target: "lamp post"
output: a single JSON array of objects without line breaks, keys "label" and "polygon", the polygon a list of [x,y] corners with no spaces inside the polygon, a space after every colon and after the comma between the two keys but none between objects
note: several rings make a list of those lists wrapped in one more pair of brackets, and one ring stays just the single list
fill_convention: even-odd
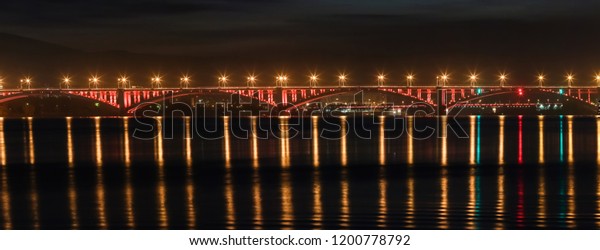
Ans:
[{"label": "lamp post", "polygon": [[571,88],[572,86],[572,84],[574,80],[574,76],[573,74],[569,74],[566,76],[567,84],[568,82],[568,87]]},{"label": "lamp post", "polygon": [[[446,86],[447,82],[449,78],[448,74],[445,73],[440,76],[436,77],[437,83],[437,84],[439,87],[443,87]],[[440,83],[441,81],[441,85]]]},{"label": "lamp post", "polygon": [[347,75],[342,73],[342,75],[341,73],[338,77],[339,86],[341,87],[344,87],[347,80]]},{"label": "lamp post", "polygon": [[474,73],[469,76],[469,80],[471,84],[471,87],[476,87],[477,82],[478,78],[478,75]]},{"label": "lamp post", "polygon": [[66,76],[64,76],[61,83],[61,86],[64,86],[64,88],[68,89],[70,88],[70,84],[71,80],[70,77]]},{"label": "lamp post", "polygon": [[506,74],[504,73],[500,74],[499,77],[500,87],[502,88],[504,87],[506,82],[508,78]]},{"label": "lamp post", "polygon": [[186,75],[185,75],[180,78],[180,87],[183,88],[189,88],[190,86],[190,77]]},{"label": "lamp post", "polygon": [[24,79],[20,79],[20,89],[31,89],[31,87],[32,79],[29,77],[25,77]]},{"label": "lamp post", "polygon": [[130,87],[130,83],[127,76],[122,76],[117,79],[118,81],[118,86],[116,87],[121,88],[126,88]]},{"label": "lamp post", "polygon": [[155,76],[151,78],[151,83],[152,88],[162,88],[162,77],[159,75],[155,75]]},{"label": "lamp post", "polygon": [[595,76],[595,79],[598,87],[600,87],[600,74],[599,74]]},{"label": "lamp post", "polygon": [[282,87],[287,86],[288,76],[284,74],[281,74],[276,77],[276,84],[278,87]]},{"label": "lamp post", "polygon": [[99,77],[95,76],[93,76],[88,79],[88,86],[91,90],[91,88],[97,88],[95,89],[99,88]]},{"label": "lamp post", "polygon": [[407,82],[407,86],[410,87],[411,87],[414,79],[414,75],[410,74],[409,73],[406,77]]},{"label": "lamp post", "polygon": [[386,77],[385,76],[384,74],[379,74],[377,77],[378,86],[380,87],[384,86]]},{"label": "lamp post", "polygon": [[247,78],[247,87],[255,87],[255,84],[257,80],[257,77],[253,75],[249,75]]},{"label": "lamp post", "polygon": [[538,75],[538,77],[539,87],[541,88],[543,87],[543,83],[545,79],[545,75],[542,74]]},{"label": "lamp post", "polygon": [[313,87],[317,87],[318,79],[318,75],[314,74],[311,74],[309,77],[310,86]]},{"label": "lamp post", "polygon": [[219,87],[227,87],[227,84],[229,80],[227,75],[221,75],[218,79]]}]

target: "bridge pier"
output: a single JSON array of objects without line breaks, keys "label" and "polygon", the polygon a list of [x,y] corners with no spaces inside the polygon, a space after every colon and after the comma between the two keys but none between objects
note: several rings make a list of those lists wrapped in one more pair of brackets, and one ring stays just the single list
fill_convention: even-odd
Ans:
[{"label": "bridge pier", "polygon": [[117,103],[119,111],[119,115],[123,116],[127,115],[127,110],[125,106],[125,90],[121,88],[120,88],[118,89],[117,90]]},{"label": "bridge pier", "polygon": [[278,88],[275,88],[272,95],[272,99],[274,106],[274,107],[271,111],[271,115],[279,115],[279,112],[286,109],[288,105],[287,94],[287,90],[281,87],[276,87]]},{"label": "bridge pier", "polygon": [[438,86],[436,89],[436,106],[435,115],[439,116],[443,116],[447,115],[447,108],[446,93],[446,89],[442,88]]},{"label": "bridge pier", "polygon": [[600,91],[600,87],[597,87],[597,96],[598,99],[596,99],[597,109],[597,114],[600,115],[600,96],[599,97],[598,95],[600,95]]}]

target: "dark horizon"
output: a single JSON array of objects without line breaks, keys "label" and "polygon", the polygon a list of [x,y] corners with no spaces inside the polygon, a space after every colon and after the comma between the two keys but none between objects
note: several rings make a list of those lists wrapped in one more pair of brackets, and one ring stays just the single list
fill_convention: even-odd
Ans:
[{"label": "dark horizon", "polygon": [[600,69],[598,64],[600,37],[594,30],[600,23],[600,18],[592,12],[600,6],[592,0],[566,4],[562,1],[489,1],[485,3],[474,1],[427,1],[418,3],[377,1],[361,2],[320,1],[264,0],[251,3],[233,0],[213,1],[158,1],[52,1],[4,2],[0,4],[0,46],[0,74],[13,84],[25,75],[33,76],[40,87],[56,86],[62,73],[76,76],[80,85],[86,85],[87,76],[94,73],[105,75],[112,85],[119,74],[126,73],[133,76],[139,84],[146,84],[153,73],[161,73],[171,80],[172,87],[183,73],[193,74],[198,86],[215,85],[218,73],[227,71],[240,86],[249,72],[259,74],[259,85],[271,85],[277,72],[286,71],[296,85],[306,85],[308,72],[316,70],[323,75],[323,80],[335,85],[335,76],[340,72],[348,72],[352,84],[375,84],[375,76],[379,71],[389,74],[390,83],[401,84],[406,73],[414,73],[422,85],[433,84],[436,74],[447,71],[456,85],[467,83],[468,73],[477,71],[488,85],[497,82],[496,76],[502,71],[509,73],[513,82],[522,85],[535,84],[536,75],[543,72],[554,85],[564,84],[566,73],[573,73],[579,85],[594,85],[594,76]]}]

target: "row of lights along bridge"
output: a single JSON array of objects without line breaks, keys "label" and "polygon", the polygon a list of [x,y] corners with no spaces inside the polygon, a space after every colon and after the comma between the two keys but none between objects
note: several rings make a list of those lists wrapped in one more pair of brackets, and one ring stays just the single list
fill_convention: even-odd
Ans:
[{"label": "row of lights along bridge", "polygon": [[[449,74],[444,73],[435,77],[437,86],[447,86],[451,78]],[[132,88],[131,81],[128,76],[122,76],[117,79],[117,88]],[[280,74],[275,77],[276,86],[281,87],[287,86],[290,79],[286,74]],[[151,88],[162,88],[163,77],[158,74],[150,78]],[[93,75],[88,80],[88,87],[96,89],[100,88],[101,80],[99,76]],[[31,77],[25,77],[19,81],[20,85],[20,89],[31,89],[33,81]],[[179,87],[184,88],[190,88],[191,80],[191,76],[185,75],[180,77]],[[70,89],[73,82],[71,76],[65,76],[61,79],[60,88]],[[217,78],[219,87],[229,87],[230,76],[226,75],[221,75]],[[248,75],[246,78],[247,87],[255,87],[259,77],[255,75]],[[349,79],[348,75],[344,73],[337,75],[337,81],[340,87],[344,87]],[[311,87],[318,87],[319,75],[315,74],[308,75],[308,82]],[[476,87],[479,79],[479,75],[475,73],[469,75],[468,80],[472,87]],[[387,78],[385,74],[380,74],[376,76],[377,85],[381,87],[385,86]],[[508,75],[503,73],[498,76],[499,87],[504,87],[508,79]],[[568,87],[572,87],[576,77],[572,74],[568,74],[564,77]],[[406,82],[406,86],[411,87],[416,78],[412,73],[405,76]],[[543,87],[544,83],[547,79],[544,74],[539,74],[536,79],[539,87]],[[594,78],[598,87],[600,87],[600,74],[596,74]],[[0,77],[0,88],[3,88],[4,81]]]}]

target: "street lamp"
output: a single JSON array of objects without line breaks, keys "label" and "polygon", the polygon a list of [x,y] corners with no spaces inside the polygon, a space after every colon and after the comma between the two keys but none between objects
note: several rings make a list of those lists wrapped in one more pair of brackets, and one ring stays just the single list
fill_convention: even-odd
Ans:
[{"label": "street lamp", "polygon": [[436,77],[438,87],[439,85],[440,87],[440,80],[441,82],[441,86],[446,86],[447,82],[449,78],[449,75],[445,73],[444,73],[440,76]]},{"label": "street lamp", "polygon": [[499,76],[500,86],[501,88],[504,87],[505,84],[508,78],[507,74],[503,73],[502,72]]},{"label": "street lamp", "polygon": [[185,75],[180,78],[180,87],[183,88],[189,88],[190,86],[190,77],[186,75]]},{"label": "street lamp", "polygon": [[409,74],[406,76],[407,82],[407,86],[410,87],[412,86],[412,83],[414,79],[414,75],[413,74]]},{"label": "street lamp", "polygon": [[567,74],[566,78],[568,85],[569,88],[573,87],[572,86],[572,84],[574,80],[574,75],[572,74]]},{"label": "street lamp", "polygon": [[98,76],[93,76],[88,79],[88,86],[91,90],[92,87],[97,89],[99,86],[99,82],[100,80]]},{"label": "street lamp", "polygon": [[599,87],[600,85],[600,74],[597,74],[595,77],[596,82]]},{"label": "street lamp", "polygon": [[64,76],[62,80],[62,84],[61,85],[65,87],[63,88],[69,89],[70,87],[71,80],[69,76]]},{"label": "street lamp", "polygon": [[378,86],[382,87],[385,83],[386,78],[385,74],[379,74],[377,77]]},{"label": "street lamp", "polygon": [[257,77],[254,75],[249,75],[247,78],[247,86],[250,87],[255,87],[255,84],[257,80]]},{"label": "street lamp", "polygon": [[545,79],[545,75],[541,74],[539,76],[538,74],[538,79],[540,89],[542,86],[543,88],[543,83]]},{"label": "street lamp", "polygon": [[160,75],[156,75],[151,78],[152,88],[162,88],[162,77]]},{"label": "street lamp", "polygon": [[318,75],[314,74],[312,74],[309,76],[310,86],[312,87],[316,87],[317,85],[318,79]]},{"label": "street lamp", "polygon": [[276,85],[280,87],[282,87],[287,86],[288,76],[284,74],[281,74],[276,77]]},{"label": "street lamp", "polygon": [[226,87],[229,80],[229,76],[225,75],[220,75],[222,76],[218,77],[219,87]]},{"label": "street lamp", "polygon": [[0,89],[1,89],[5,88],[3,86],[4,82],[4,78],[0,77]]},{"label": "street lamp", "polygon": [[130,83],[127,76],[122,76],[117,79],[118,81],[118,86],[116,87],[121,88],[126,88],[130,87],[129,84]]},{"label": "street lamp", "polygon": [[31,84],[32,80],[31,77],[25,77],[24,79],[20,79],[20,88],[23,89],[31,89]]},{"label": "street lamp", "polygon": [[476,73],[472,73],[469,77],[469,80],[471,84],[471,87],[475,87],[476,84],[478,79],[478,75]]},{"label": "street lamp", "polygon": [[340,87],[344,87],[347,80],[347,75],[344,73],[343,73],[338,76],[339,85]]}]

